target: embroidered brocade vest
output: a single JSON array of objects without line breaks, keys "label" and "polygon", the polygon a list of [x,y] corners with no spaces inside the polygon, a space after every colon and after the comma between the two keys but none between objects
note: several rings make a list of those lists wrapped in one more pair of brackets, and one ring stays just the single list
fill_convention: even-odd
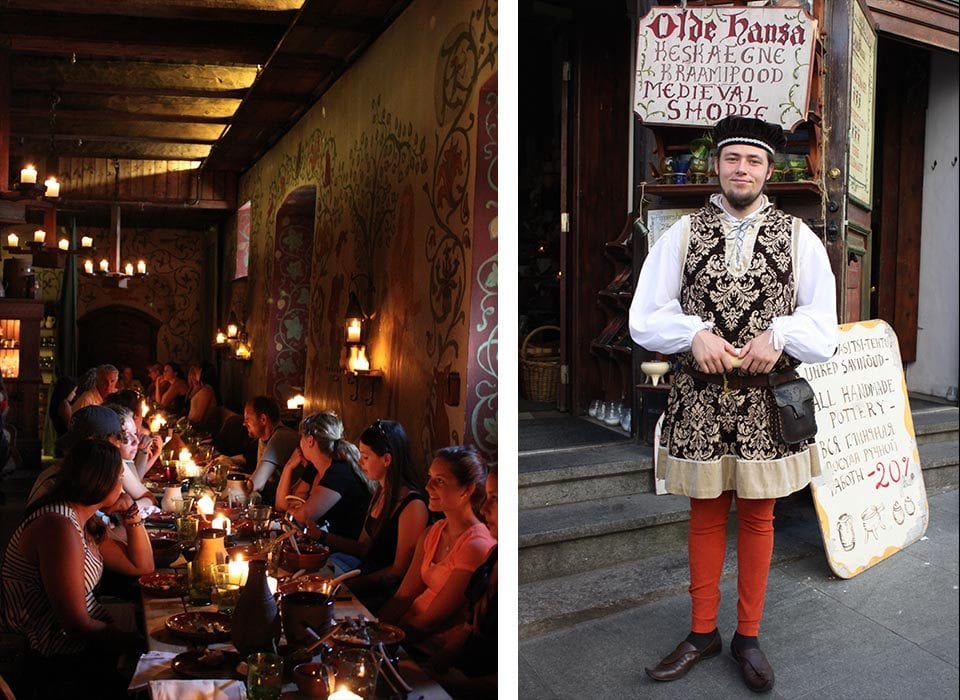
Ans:
[{"label": "embroidered brocade vest", "polygon": [[[714,323],[714,332],[736,347],[741,347],[752,338],[769,329],[773,318],[792,314],[795,306],[795,276],[792,256],[793,216],[771,207],[759,227],[748,268],[742,273],[732,274],[726,268],[724,230],[720,218],[722,213],[716,205],[710,204],[690,217],[690,238],[682,272],[680,302],[683,312]],[[773,371],[796,365],[797,361],[783,354]],[[697,368],[691,352],[679,355],[681,365]]]}]

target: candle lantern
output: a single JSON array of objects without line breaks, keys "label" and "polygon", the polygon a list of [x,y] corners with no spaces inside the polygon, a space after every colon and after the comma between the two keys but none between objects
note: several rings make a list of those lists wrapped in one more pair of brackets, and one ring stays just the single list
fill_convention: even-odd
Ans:
[{"label": "candle lantern", "polygon": [[345,323],[345,343],[350,346],[362,344],[363,339],[363,324],[365,315],[357,297],[356,293],[351,291],[346,312]]}]

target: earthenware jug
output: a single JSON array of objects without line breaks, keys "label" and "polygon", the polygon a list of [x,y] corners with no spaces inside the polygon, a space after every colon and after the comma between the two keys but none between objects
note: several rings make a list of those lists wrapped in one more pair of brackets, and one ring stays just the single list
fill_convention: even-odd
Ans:
[{"label": "earthenware jug", "polygon": [[267,562],[262,559],[251,559],[248,564],[248,577],[239,597],[232,619],[232,641],[241,655],[245,657],[252,653],[275,650],[276,642],[280,635],[280,619],[276,601],[268,586],[266,570]]}]

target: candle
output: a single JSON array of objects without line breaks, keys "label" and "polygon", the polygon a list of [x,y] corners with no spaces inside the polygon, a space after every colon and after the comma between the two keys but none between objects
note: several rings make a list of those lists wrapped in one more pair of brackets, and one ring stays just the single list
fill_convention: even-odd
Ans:
[{"label": "candle", "polygon": [[34,243],[44,244],[46,236],[46,232],[42,230],[36,230],[34,233],[34,239],[33,237]]},{"label": "candle", "polygon": [[225,530],[227,536],[231,536],[231,520],[226,515],[220,514],[211,521],[211,527],[215,529],[221,529]]},{"label": "candle", "polygon": [[245,343],[242,342],[237,345],[235,353],[236,358],[245,360],[250,358],[251,352],[249,346]]},{"label": "candle", "polygon": [[277,591],[278,587],[278,579],[271,576],[267,576],[268,587],[271,593],[275,595]]},{"label": "candle", "polygon": [[238,554],[236,558],[228,562],[228,572],[230,583],[241,586],[245,585],[248,574],[248,563],[244,558],[242,554]]},{"label": "candle", "polygon": [[46,188],[44,196],[51,198],[55,198],[59,197],[60,185],[55,178],[51,176],[44,183]]},{"label": "candle", "polygon": [[61,238],[58,242],[58,246],[60,250],[64,250],[65,251],[69,249],[69,242],[66,238]]},{"label": "candle", "polygon": [[360,346],[354,369],[359,372],[364,372],[369,371],[369,362],[365,354],[365,350],[364,346]]},{"label": "candle", "polygon": [[144,260],[139,260],[137,263],[137,273],[140,274],[146,274],[146,265]]},{"label": "candle", "polygon": [[149,413],[149,407],[145,400],[141,400],[141,416],[144,417]]},{"label": "candle", "polygon": [[222,345],[226,344],[227,340],[226,336],[223,332],[218,330],[215,341],[217,345]]},{"label": "candle", "polygon": [[86,274],[93,274],[94,270],[93,261],[88,259],[84,264],[84,270]]},{"label": "candle", "polygon": [[302,395],[298,394],[287,400],[287,409],[297,409],[303,407],[305,399]]},{"label": "candle", "polygon": [[214,512],[214,501],[209,495],[205,495],[198,500],[197,505],[197,509],[198,513],[205,516],[211,516]]},{"label": "candle", "polygon": [[93,241],[92,237],[85,236],[81,238],[81,247],[86,248],[91,248],[93,245]]},{"label": "candle", "polygon": [[361,696],[357,695],[349,690],[349,688],[345,685],[341,685],[340,688],[328,696],[328,700],[362,700]]},{"label": "candle", "polygon": [[125,274],[128,276],[132,276],[134,273],[134,269],[133,264],[129,262],[125,264]]},{"label": "candle", "polygon": [[8,246],[13,247],[19,247],[19,239],[18,234],[12,233],[8,235]]},{"label": "candle", "polygon": [[237,324],[232,323],[227,325],[227,337],[231,339],[235,339],[238,335],[238,328]]},{"label": "candle", "polygon": [[99,267],[101,272],[108,272],[109,270],[109,263],[107,259],[101,259]]},{"label": "candle", "polygon": [[191,452],[186,448],[182,448],[178,456],[180,461],[184,461],[185,462],[191,460],[192,456]]},{"label": "candle", "polygon": [[360,342],[361,330],[361,323],[359,319],[351,319],[347,329],[347,342],[356,343]]},{"label": "candle", "polygon": [[20,175],[20,180],[21,184],[36,184],[37,180],[37,172],[34,166],[31,163],[21,170]]},{"label": "candle", "polygon": [[151,433],[155,433],[159,432],[162,427],[166,425],[166,421],[164,417],[159,414],[155,414],[151,420],[149,426]]}]

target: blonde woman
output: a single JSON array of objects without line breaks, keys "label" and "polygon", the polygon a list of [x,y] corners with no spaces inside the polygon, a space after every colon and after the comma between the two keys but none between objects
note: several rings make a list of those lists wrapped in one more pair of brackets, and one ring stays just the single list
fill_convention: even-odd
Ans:
[{"label": "blonde woman", "polygon": [[277,489],[276,505],[278,510],[287,510],[299,523],[306,524],[326,520],[331,534],[353,539],[359,538],[372,495],[373,485],[366,477],[359,464],[359,451],[353,444],[343,439],[343,424],[334,412],[324,411],[309,416],[301,422],[299,446],[285,465]]}]

